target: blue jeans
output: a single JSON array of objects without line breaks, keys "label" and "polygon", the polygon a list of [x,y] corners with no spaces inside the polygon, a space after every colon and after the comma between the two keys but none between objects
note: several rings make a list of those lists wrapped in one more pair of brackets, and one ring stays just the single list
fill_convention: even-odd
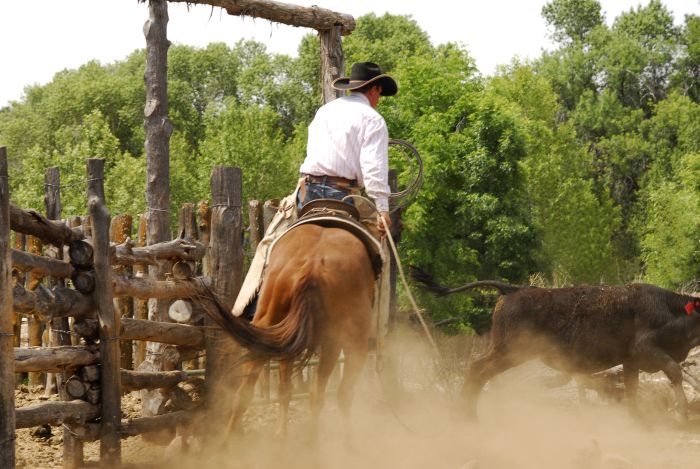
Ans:
[{"label": "blue jeans", "polygon": [[[312,183],[306,183],[306,194],[303,201],[300,200],[300,193],[297,194],[297,208],[300,209],[305,204],[313,200],[323,198],[330,198],[338,200],[341,200],[350,194],[350,192],[342,189],[332,187],[328,185]],[[349,198],[344,201],[350,205],[355,205],[352,198]]]}]

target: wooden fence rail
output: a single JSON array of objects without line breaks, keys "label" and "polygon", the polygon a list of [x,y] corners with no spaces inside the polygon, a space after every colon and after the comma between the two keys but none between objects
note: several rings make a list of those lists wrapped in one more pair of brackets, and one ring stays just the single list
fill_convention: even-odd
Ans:
[{"label": "wooden fence rail", "polygon": [[[56,244],[50,251],[57,259],[6,247],[7,268],[13,269],[18,279],[25,274],[34,281],[14,284],[4,313],[0,313],[0,346],[13,345],[15,330],[3,322],[17,314],[28,315],[38,323],[46,324],[58,319],[72,319],[60,332],[79,338],[79,344],[12,348],[12,360],[6,350],[0,357],[0,377],[9,376],[7,389],[0,397],[6,398],[13,386],[15,373],[55,373],[62,376],[58,389],[61,401],[53,401],[11,410],[2,401],[0,436],[11,435],[11,430],[1,427],[12,421],[12,430],[42,425],[62,425],[64,430],[64,467],[79,467],[83,464],[82,443],[100,439],[102,461],[109,465],[119,460],[120,439],[149,432],[172,430],[178,425],[189,424],[204,416],[204,410],[189,403],[181,407],[169,407],[168,413],[121,420],[121,395],[125,392],[139,390],[179,390],[179,386],[190,387],[193,373],[176,369],[184,362],[197,360],[209,350],[206,362],[207,388],[220,391],[230,378],[230,360],[217,363],[216,358],[238,357],[229,351],[228,339],[213,325],[202,326],[124,317],[116,313],[114,300],[126,298],[134,302],[149,299],[179,300],[190,301],[212,290],[224,293],[231,300],[242,279],[243,254],[241,236],[231,236],[231,231],[242,230],[240,195],[241,171],[224,168],[214,172],[212,179],[216,216],[212,219],[208,205],[199,203],[199,224],[192,204],[182,210],[178,239],[141,247],[128,238],[118,244],[108,240],[110,224],[103,193],[101,160],[88,160],[90,217],[80,228],[69,228],[67,223],[47,219],[33,211],[13,206],[14,227],[46,244]],[[121,366],[120,344],[130,344],[163,343],[159,351],[161,371],[134,371]],[[274,363],[265,368],[264,377],[258,388],[263,395],[257,402],[270,402],[271,389],[278,381]],[[259,203],[252,203],[251,238],[256,243],[264,229],[264,211]],[[172,273],[163,281],[144,276],[145,265],[160,266],[172,263]],[[299,398],[313,373],[309,368],[297,381],[295,398]],[[207,267],[206,276],[194,277],[197,261]],[[190,320],[203,320],[202,311],[195,311]],[[135,266],[131,269],[114,269],[114,266]],[[0,457],[0,468],[7,457],[4,452]],[[9,277],[2,287],[7,288],[12,284]],[[2,162],[0,157],[0,180],[2,184]],[[8,447],[0,437],[0,448]],[[209,242],[221,244],[208,249]],[[194,239],[201,229],[200,241]],[[171,400],[178,401],[176,391]]]},{"label": "wooden fence rail", "polygon": [[[5,148],[0,148],[0,210],[4,199],[6,210],[5,237],[0,232],[0,268],[7,268],[1,287],[7,290],[0,313],[0,379],[2,392],[0,396],[0,467],[11,467],[14,460],[14,429],[41,425],[64,425],[64,467],[79,467],[83,463],[82,442],[100,439],[102,464],[116,465],[120,458],[120,439],[142,433],[170,429],[203,414],[192,410],[176,410],[166,414],[121,420],[120,401],[122,392],[145,389],[170,389],[191,378],[185,371],[172,370],[184,361],[199,358],[206,346],[206,327],[121,317],[114,312],[113,300],[120,298],[140,299],[186,300],[204,294],[215,285],[210,277],[194,277],[194,263],[203,261],[208,244],[196,240],[198,227],[193,203],[182,212],[180,238],[147,246],[137,246],[128,236],[119,243],[109,242],[110,217],[105,205],[103,187],[103,160],[91,159],[87,163],[89,216],[81,226],[72,228],[60,220],[51,220],[36,212],[9,204],[9,197],[2,197],[7,188]],[[76,335],[82,339],[82,344],[41,347],[14,347],[15,332],[13,318],[15,314],[28,315],[36,324],[46,324],[61,318],[73,320],[59,333]],[[14,408],[14,373],[35,373],[39,372],[55,373],[62,376],[59,391],[62,400],[47,402],[18,409]],[[171,371],[136,371],[120,368],[119,343],[128,341],[162,343],[162,365]],[[8,246],[10,228],[20,237],[35,237],[37,248],[30,252]],[[172,276],[162,281],[143,276],[145,266],[160,266],[174,264]],[[48,251],[52,257],[41,255],[41,245],[55,245]],[[205,204],[200,212],[205,225],[209,223]],[[32,281],[12,283],[11,272],[19,279],[26,277]],[[240,206],[229,208],[236,213],[233,218],[240,218]],[[133,270],[113,269],[112,266],[134,266]],[[59,176],[52,167],[52,181]],[[66,285],[65,279],[71,279],[73,288]]]}]

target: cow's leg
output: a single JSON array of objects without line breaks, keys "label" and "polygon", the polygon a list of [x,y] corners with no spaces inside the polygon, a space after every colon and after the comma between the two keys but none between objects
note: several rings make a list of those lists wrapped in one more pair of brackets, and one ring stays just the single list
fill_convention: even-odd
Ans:
[{"label": "cow's leg", "polygon": [[310,391],[311,421],[311,438],[313,442],[317,438],[320,416],[321,412],[325,403],[325,392],[328,380],[337,362],[340,351],[340,346],[334,342],[329,341],[322,344],[320,349],[319,362],[316,372],[315,379]]},{"label": "cow's leg", "polygon": [[242,381],[234,397],[233,404],[233,411],[227,429],[227,435],[232,434],[238,426],[253,397],[254,387],[260,373],[266,360],[252,360],[247,362],[243,366],[243,376]]},{"label": "cow's leg", "polygon": [[520,358],[517,354],[502,350],[498,350],[491,348],[486,355],[475,360],[470,366],[463,389],[463,393],[466,403],[466,417],[470,419],[476,419],[478,398],[483,386],[493,377],[505,371],[526,361],[530,357],[524,358],[524,352]]},{"label": "cow's leg", "polygon": [[582,405],[588,403],[587,395],[586,394],[586,390],[587,376],[576,374],[574,378],[576,385],[579,405]]},{"label": "cow's leg", "polygon": [[668,377],[672,385],[676,400],[676,409],[682,422],[687,422],[688,418],[688,401],[682,386],[683,380],[682,369],[680,365],[669,356],[664,353],[663,363],[660,368]]},{"label": "cow's leg", "polygon": [[639,360],[651,369],[657,369],[663,371],[667,376],[671,382],[674,392],[676,400],[676,409],[681,419],[685,422],[688,418],[688,405],[687,398],[682,387],[682,370],[679,364],[663,350],[653,346],[647,346],[645,347],[639,347]]},{"label": "cow's leg", "polygon": [[275,435],[282,436],[286,436],[287,432],[288,413],[292,392],[292,385],[291,380],[293,369],[293,360],[284,360],[279,362],[279,376],[278,399],[279,409]]},{"label": "cow's leg", "polygon": [[639,377],[639,370],[637,362],[625,362],[623,365],[623,369],[624,391],[626,404],[631,414],[635,417],[638,413],[637,402],[637,392]]},{"label": "cow's leg", "polygon": [[671,382],[673,387],[676,399],[677,409],[683,422],[687,422],[688,418],[688,401],[682,386],[683,380],[682,369],[678,363],[672,360],[669,360],[663,370]]}]

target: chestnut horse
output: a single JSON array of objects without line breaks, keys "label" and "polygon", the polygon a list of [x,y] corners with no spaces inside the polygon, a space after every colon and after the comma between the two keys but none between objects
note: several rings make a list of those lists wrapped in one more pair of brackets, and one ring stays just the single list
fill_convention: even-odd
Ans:
[{"label": "chestnut horse", "polygon": [[251,323],[234,316],[219,305],[215,319],[238,343],[249,350],[249,360],[244,363],[243,380],[234,397],[233,411],[228,427],[229,433],[237,427],[252,399],[255,384],[263,366],[269,358],[280,360],[280,386],[279,397],[280,411],[277,424],[277,434],[284,434],[286,430],[288,407],[291,396],[291,375],[295,359],[307,360],[318,349],[319,362],[315,380],[310,393],[312,417],[312,438],[316,435],[327,382],[342,349],[344,356],[344,371],[338,393],[338,404],[347,424],[355,385],[366,361],[370,332],[375,273],[365,245],[354,235],[344,229],[307,224],[303,224],[292,229],[278,240],[272,249],[264,275],[255,315]]}]

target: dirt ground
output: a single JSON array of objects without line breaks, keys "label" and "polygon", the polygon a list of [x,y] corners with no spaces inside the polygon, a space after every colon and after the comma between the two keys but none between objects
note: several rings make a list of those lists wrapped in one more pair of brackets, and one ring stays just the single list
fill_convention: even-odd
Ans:
[{"label": "dirt ground", "polygon": [[[187,453],[149,443],[136,436],[122,441],[122,460],[125,466],[175,469],[266,468],[371,468],[528,469],[569,468],[573,469],[682,468],[697,467],[700,460],[700,399],[690,387],[685,388],[691,402],[691,421],[685,424],[678,423],[674,416],[672,394],[666,378],[659,374],[642,376],[639,396],[642,418],[632,418],[621,403],[600,398],[594,391],[587,391],[587,402],[580,403],[574,383],[556,388],[547,388],[544,383],[554,372],[535,362],[518,367],[492,380],[484,391],[479,406],[479,422],[466,422],[461,417],[458,395],[460,377],[452,370],[437,376],[432,370],[428,352],[410,340],[411,346],[402,351],[400,363],[402,392],[391,396],[370,364],[356,393],[350,432],[346,427],[332,394],[328,398],[321,419],[320,435],[316,443],[310,442],[308,401],[292,402],[288,437],[284,439],[273,437],[276,405],[254,405],[248,413],[241,433],[212,446],[194,437]],[[17,468],[61,468],[62,437],[60,427],[52,427],[50,435],[37,429],[18,430]],[[138,394],[130,394],[123,399],[124,415],[139,415]],[[42,394],[25,389],[17,391],[17,406],[36,402]],[[85,446],[86,459],[96,461],[99,455],[99,442]]]}]

